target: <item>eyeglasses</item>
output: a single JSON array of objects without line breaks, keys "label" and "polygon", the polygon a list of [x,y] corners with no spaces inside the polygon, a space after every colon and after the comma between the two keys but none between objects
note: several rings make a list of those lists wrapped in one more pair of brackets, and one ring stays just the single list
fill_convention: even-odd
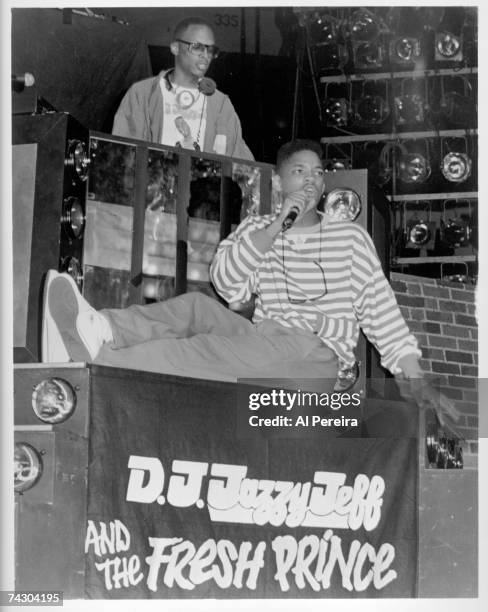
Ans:
[{"label": "eyeglasses", "polygon": [[[292,298],[289,293],[287,277],[286,269],[284,273],[285,281],[285,285],[287,296],[288,302],[292,304],[303,304],[309,302],[313,302],[318,300],[328,294],[325,273],[325,272],[322,266],[318,261],[314,260],[313,262],[320,270],[322,274],[322,279],[324,288],[323,292],[319,295],[315,297],[307,297],[300,299]],[[299,288],[300,292],[302,290]]]},{"label": "eyeglasses", "polygon": [[[285,261],[284,241],[282,238],[281,248],[282,246],[282,255],[283,269],[285,281],[285,286],[288,302],[292,304],[303,304],[309,302],[313,302],[319,300],[324,297],[328,293],[325,272],[320,262],[314,259],[313,263],[320,269],[322,276],[322,280],[324,288],[322,293],[315,297],[305,297],[304,299],[300,299],[292,298],[289,293],[288,284]],[[319,257],[321,257],[322,237],[322,226],[320,226],[319,251]],[[303,293],[302,289],[298,287],[299,290]]]},{"label": "eyeglasses", "polygon": [[187,41],[180,39],[176,39],[177,42],[183,43],[188,45],[188,51],[194,55],[201,55],[206,51],[209,57],[213,59],[217,58],[219,54],[219,47],[215,45],[208,45],[198,42],[193,42]]}]

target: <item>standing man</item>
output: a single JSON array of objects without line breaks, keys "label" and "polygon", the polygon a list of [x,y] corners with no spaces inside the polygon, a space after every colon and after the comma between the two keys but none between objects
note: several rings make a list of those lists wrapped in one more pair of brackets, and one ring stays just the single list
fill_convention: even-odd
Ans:
[{"label": "standing man", "polygon": [[212,60],[218,56],[219,50],[215,43],[214,34],[210,25],[202,19],[190,17],[180,22],[175,28],[170,48],[175,59],[174,68],[163,71],[157,76],[138,82],[131,86],[124,97],[114,118],[113,134],[173,146],[178,146],[245,159],[255,159],[243,139],[240,121],[228,96],[217,90],[213,81],[205,76]]}]

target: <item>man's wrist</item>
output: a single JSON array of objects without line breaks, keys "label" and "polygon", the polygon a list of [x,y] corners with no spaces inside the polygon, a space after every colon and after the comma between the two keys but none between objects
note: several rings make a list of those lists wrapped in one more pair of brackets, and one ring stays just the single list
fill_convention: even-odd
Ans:
[{"label": "man's wrist", "polygon": [[281,231],[282,229],[282,222],[279,216],[273,222],[264,228],[264,230],[269,237],[274,241],[274,240]]},{"label": "man's wrist", "polygon": [[271,247],[275,239],[279,232],[279,228],[277,231],[275,225],[275,221],[264,228],[259,229],[249,234],[249,238],[256,249],[262,254],[266,253]]},{"label": "man's wrist", "polygon": [[424,374],[419,362],[419,356],[418,352],[409,352],[398,359],[396,366],[397,369],[401,371],[397,372],[407,379],[418,378],[422,378]]}]

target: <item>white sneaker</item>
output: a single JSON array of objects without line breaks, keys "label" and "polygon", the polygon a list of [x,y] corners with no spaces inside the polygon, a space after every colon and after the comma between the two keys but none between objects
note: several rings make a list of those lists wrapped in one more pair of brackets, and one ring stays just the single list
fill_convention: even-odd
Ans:
[{"label": "white sneaker", "polygon": [[43,299],[42,332],[41,362],[46,363],[60,363],[69,362],[70,358],[65,346],[62,338],[57,326],[53,320],[48,308],[47,299],[48,289],[53,279],[59,276],[58,272],[54,270],[49,270],[47,274],[44,286]]},{"label": "white sneaker", "polygon": [[91,362],[95,359],[104,343],[113,339],[108,321],[99,313],[82,297],[74,280],[69,274],[59,273],[54,270],[50,270],[47,275],[45,284],[42,335],[42,361],[46,363],[71,361],[80,362]]}]

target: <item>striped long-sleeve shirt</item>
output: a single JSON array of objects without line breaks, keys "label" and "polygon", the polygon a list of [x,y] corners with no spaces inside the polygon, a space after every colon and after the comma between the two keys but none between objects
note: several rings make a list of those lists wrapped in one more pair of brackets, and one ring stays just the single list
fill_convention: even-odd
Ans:
[{"label": "striped long-sleeve shirt", "polygon": [[398,307],[394,294],[383,273],[371,238],[360,225],[349,222],[327,222],[323,216],[315,232],[306,234],[280,233],[267,253],[261,253],[254,245],[250,234],[270,224],[276,215],[248,216],[230,236],[220,243],[210,269],[211,278],[218,293],[229,303],[249,300],[253,294],[257,295],[253,320],[256,324],[265,319],[272,319],[287,327],[294,327],[316,333],[324,343],[333,350],[344,365],[350,367],[355,362],[354,349],[357,343],[360,326],[380,353],[382,365],[394,373],[398,372],[396,365],[399,358],[408,353],[420,354],[416,339],[410,333]]}]

